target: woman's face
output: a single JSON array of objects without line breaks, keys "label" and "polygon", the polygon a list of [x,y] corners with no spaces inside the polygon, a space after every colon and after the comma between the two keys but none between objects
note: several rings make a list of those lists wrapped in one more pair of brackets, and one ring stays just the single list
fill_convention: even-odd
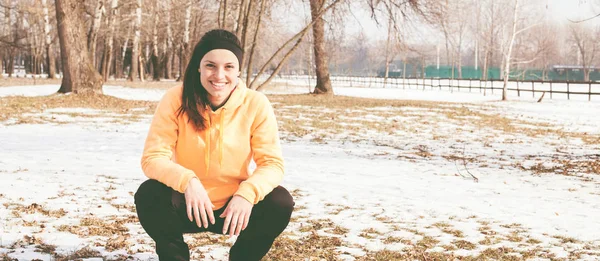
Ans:
[{"label": "woman's face", "polygon": [[225,49],[214,49],[205,54],[201,61],[199,70],[201,83],[208,93],[208,98],[212,106],[220,106],[225,103],[232,91],[238,83],[239,69],[239,63],[237,58],[233,52]]}]

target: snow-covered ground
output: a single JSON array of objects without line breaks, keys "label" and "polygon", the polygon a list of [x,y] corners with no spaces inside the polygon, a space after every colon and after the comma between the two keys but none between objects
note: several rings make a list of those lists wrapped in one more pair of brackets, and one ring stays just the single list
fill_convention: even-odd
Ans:
[{"label": "snow-covered ground", "polygon": [[[423,100],[445,102],[437,109],[413,107],[375,108],[404,125],[415,124],[416,133],[406,133],[390,128],[388,136],[381,133],[366,134],[369,139],[386,141],[397,149],[366,142],[312,141],[306,138],[284,139],[283,144],[287,172],[282,185],[295,193],[298,208],[288,229],[292,236],[300,237],[311,220],[329,220],[348,231],[343,235],[338,257],[345,260],[353,260],[370,252],[386,249],[400,251],[428,236],[440,241],[429,251],[453,251],[454,255],[476,256],[488,248],[501,246],[519,251],[535,250],[538,261],[556,258],[587,260],[600,260],[600,180],[597,174],[576,173],[572,175],[540,174],[518,168],[513,164],[552,166],[552,154],[566,153],[577,158],[594,157],[599,161],[600,145],[585,143],[578,135],[600,136],[600,102],[548,100],[538,103],[532,98],[498,102],[499,97],[470,93],[374,88],[352,88],[337,86],[334,91],[339,95],[392,99]],[[19,260],[52,260],[51,256],[40,250],[46,245],[56,246],[54,252],[66,255],[86,247],[96,250],[106,258],[130,258],[144,260],[155,258],[152,241],[137,223],[127,221],[135,218],[132,195],[145,178],[138,165],[151,114],[126,123],[107,120],[111,115],[98,110],[80,109],[51,109],[37,115],[71,118],[68,123],[24,124],[0,124],[0,201],[4,207],[0,209],[0,253]],[[486,114],[501,115],[519,122],[540,123],[576,135],[563,137],[551,134],[537,137],[463,125],[454,119],[444,117],[444,111],[453,108],[466,108]],[[104,86],[104,93],[124,99],[157,101],[165,90]],[[35,96],[52,94],[58,90],[58,85],[0,87],[0,97],[15,95]],[[236,238],[226,238],[224,244],[203,245],[192,249],[195,258],[203,254],[203,260],[226,260],[228,247]],[[128,230],[126,239],[93,231],[108,227],[120,227],[119,223]],[[477,164],[464,165],[443,158],[460,152],[465,157],[477,157]],[[448,250],[459,239],[475,244],[474,248]],[[432,153],[432,157],[417,157],[408,153],[415,146]],[[306,88],[290,87],[269,92],[306,93]],[[69,113],[80,115],[103,114],[101,118],[77,118]],[[388,121],[374,114],[359,120]],[[408,240],[400,242],[386,241],[386,237]],[[454,129],[462,129],[460,137],[453,137]],[[468,177],[467,171],[477,176],[479,183]],[[281,107],[282,113],[295,111],[290,107]],[[319,229],[321,235],[333,236]],[[311,114],[311,107],[302,112]]]}]

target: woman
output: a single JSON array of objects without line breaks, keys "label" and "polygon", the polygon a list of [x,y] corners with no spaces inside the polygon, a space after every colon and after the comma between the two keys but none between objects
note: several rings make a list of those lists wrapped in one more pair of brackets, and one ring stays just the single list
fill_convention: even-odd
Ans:
[{"label": "woman", "polygon": [[[149,179],[141,185],[135,195],[135,202],[140,223],[145,230],[156,243],[156,250],[160,260],[190,260],[188,245],[183,241],[183,233],[213,232],[239,236],[230,250],[229,260],[260,260],[269,250],[274,240],[287,227],[294,205],[293,199],[287,190],[279,185],[283,176],[284,169],[277,124],[272,106],[263,94],[249,89],[239,79],[243,51],[236,36],[226,30],[213,30],[206,33],[195,47],[185,73],[183,85],[169,89],[160,102],[154,115],[146,141],[141,162],[143,171]],[[249,165],[253,159],[257,168],[250,172]]]}]

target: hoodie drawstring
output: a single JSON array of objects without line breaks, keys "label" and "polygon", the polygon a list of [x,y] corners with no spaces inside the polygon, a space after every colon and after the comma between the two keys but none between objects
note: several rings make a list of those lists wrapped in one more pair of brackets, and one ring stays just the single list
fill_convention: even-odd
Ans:
[{"label": "hoodie drawstring", "polygon": [[[222,167],[223,151],[224,123],[224,119],[225,109],[224,107],[219,116],[219,127],[220,129],[218,145],[219,153],[219,167]],[[205,170],[206,175],[208,175],[210,163],[210,158],[211,138],[212,140],[211,133],[211,125],[210,123],[205,132],[206,147],[205,148],[205,160],[206,172]]]},{"label": "hoodie drawstring", "polygon": [[224,127],[225,129],[224,123],[224,119],[225,109],[224,107],[222,111],[220,114],[220,120],[219,124],[220,128],[219,143],[219,165],[220,169],[222,167],[223,151],[223,145]]},{"label": "hoodie drawstring", "polygon": [[211,131],[210,124],[205,131],[205,138],[206,142],[205,153],[205,164],[206,168],[205,175],[208,175],[210,158],[210,154],[211,138]]}]

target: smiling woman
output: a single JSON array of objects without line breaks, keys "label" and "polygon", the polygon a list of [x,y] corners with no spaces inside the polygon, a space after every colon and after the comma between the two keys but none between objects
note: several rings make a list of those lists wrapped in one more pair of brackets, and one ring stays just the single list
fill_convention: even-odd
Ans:
[{"label": "smiling woman", "polygon": [[[273,109],[265,95],[246,88],[245,84],[238,78],[243,52],[236,35],[224,30],[213,30],[206,33],[196,46],[185,73],[183,86],[171,88],[160,101],[153,118],[146,141],[142,159],[142,169],[149,179],[142,184],[135,195],[136,208],[141,225],[156,242],[156,250],[160,260],[190,260],[189,246],[184,242],[183,233],[212,232],[239,236],[230,251],[229,260],[259,260],[266,255],[275,240],[287,226],[295,203],[289,192],[279,185],[282,180],[284,168],[277,123]],[[250,164],[254,160],[257,169],[250,171]]]},{"label": "smiling woman", "polygon": [[205,88],[209,95],[209,101],[212,108],[214,110],[221,107],[226,101],[232,91],[238,83],[238,78],[240,74],[238,59],[236,57],[231,51],[223,49],[210,50],[203,58],[199,70],[200,73],[202,86]]}]

